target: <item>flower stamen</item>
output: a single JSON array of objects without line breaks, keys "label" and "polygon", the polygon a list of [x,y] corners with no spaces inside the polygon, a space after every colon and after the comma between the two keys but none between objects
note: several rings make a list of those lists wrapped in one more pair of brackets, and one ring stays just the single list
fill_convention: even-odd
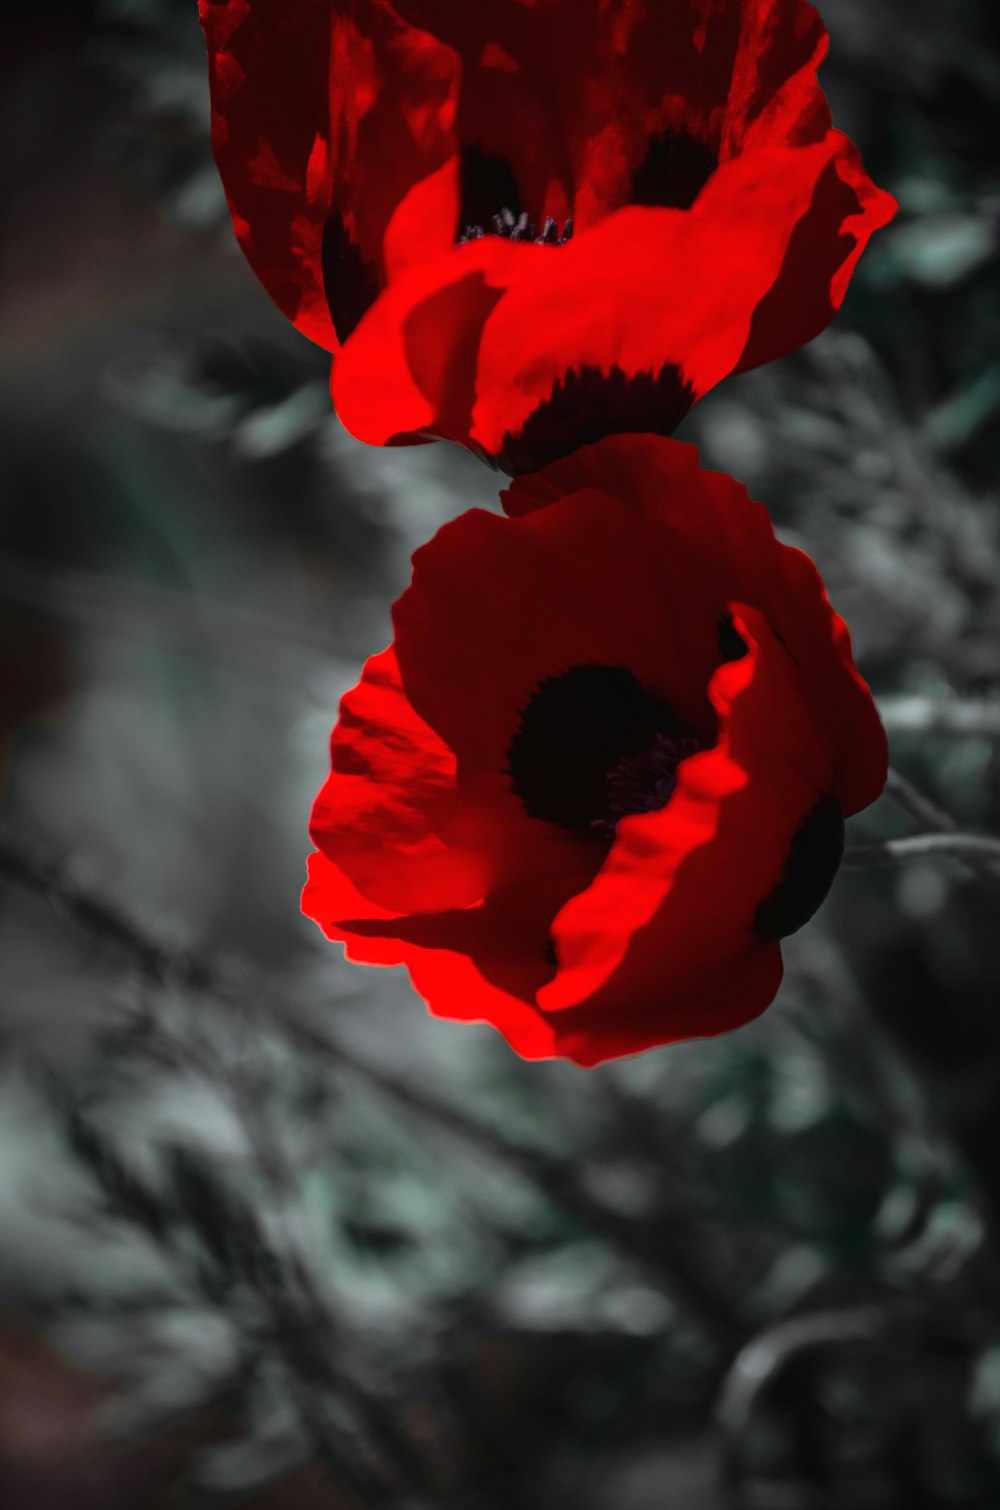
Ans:
[{"label": "flower stamen", "polygon": [[481,225],[467,225],[462,235],[457,238],[457,245],[478,240],[493,235],[514,241],[557,246],[563,245],[573,238],[574,220],[567,218],[560,233],[558,224],[551,216],[547,216],[540,231],[536,222],[530,220],[527,210],[518,215],[505,205],[499,212],[491,217],[490,229],[486,229]]},{"label": "flower stamen", "polygon": [[678,768],[682,761],[705,748],[702,741],[691,733],[667,733],[660,731],[646,749],[637,754],[623,756],[606,775],[606,798],[607,816],[592,820],[592,827],[606,837],[613,838],[620,820],[631,815],[655,811],[665,807],[676,787]]}]

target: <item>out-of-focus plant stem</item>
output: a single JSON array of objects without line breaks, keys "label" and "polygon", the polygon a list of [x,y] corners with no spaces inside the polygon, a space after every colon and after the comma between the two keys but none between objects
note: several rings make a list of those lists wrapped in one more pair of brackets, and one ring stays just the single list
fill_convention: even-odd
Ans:
[{"label": "out-of-focus plant stem", "polygon": [[[864,868],[939,856],[947,858],[1000,861],[1000,839],[959,832],[927,832],[877,843],[851,846],[845,851],[844,864],[851,868]],[[1000,880],[991,873],[989,879]]]}]

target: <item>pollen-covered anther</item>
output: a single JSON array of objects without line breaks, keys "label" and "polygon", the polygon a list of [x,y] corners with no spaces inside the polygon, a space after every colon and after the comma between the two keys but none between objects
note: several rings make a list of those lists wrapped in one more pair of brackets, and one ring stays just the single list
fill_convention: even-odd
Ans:
[{"label": "pollen-covered anther", "polygon": [[490,234],[513,241],[530,242],[541,245],[561,246],[573,238],[574,220],[567,218],[560,233],[558,224],[551,216],[547,216],[540,231],[536,222],[531,221],[526,210],[516,217],[512,210],[505,206],[500,212],[492,216],[489,231],[479,225],[467,225],[462,235],[456,239],[459,244],[482,239]]}]

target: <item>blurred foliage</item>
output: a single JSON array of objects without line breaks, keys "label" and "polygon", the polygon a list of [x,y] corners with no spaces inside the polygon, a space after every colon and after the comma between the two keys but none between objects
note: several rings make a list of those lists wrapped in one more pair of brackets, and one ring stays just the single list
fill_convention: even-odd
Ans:
[{"label": "blurred foliage", "polygon": [[[0,361],[4,553],[0,566],[3,1025],[0,1297],[76,1361],[40,1349],[34,1371],[0,1367],[0,1490],[11,1509],[59,1502],[108,1510],[153,1503],[138,1461],[169,1464],[170,1504],[633,1510],[995,1510],[1000,1501],[1000,1033],[995,881],[941,858],[842,876],[823,914],[789,945],[786,986],[769,1014],[731,1038],[673,1048],[591,1072],[518,1062],[490,1031],[431,1022],[397,972],[354,971],[297,915],[308,815],[339,693],[382,642],[412,548],[462,506],[495,504],[496,478],[446,447],[369,452],[342,434],[328,408],[326,358],[284,327],[236,253],[207,144],[207,95],[193,0],[92,0],[18,18],[4,95],[9,243],[0,274],[7,333]],[[709,464],[734,472],[820,564],[884,709],[898,769],[963,828],[1000,832],[1000,524],[995,497],[1000,421],[1000,22],[988,0],[827,0],[832,56],[823,73],[837,116],[903,209],[867,256],[835,329],[796,357],[722,386],[686,422]],[[915,810],[884,801],[854,826],[868,840],[914,828]],[[55,1376],[80,1427],[72,1448],[52,1406]],[[0,1329],[0,1363],[21,1354]],[[99,1458],[100,1430],[120,1451]]]}]

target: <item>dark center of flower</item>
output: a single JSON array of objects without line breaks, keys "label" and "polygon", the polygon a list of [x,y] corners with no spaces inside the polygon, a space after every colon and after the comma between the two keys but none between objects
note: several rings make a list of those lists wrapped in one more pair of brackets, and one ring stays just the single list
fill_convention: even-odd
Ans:
[{"label": "dark center of flower", "polygon": [[653,811],[666,805],[673,792],[679,763],[705,745],[665,701],[648,692],[629,671],[622,667],[584,665],[544,680],[532,695],[522,712],[520,724],[508,749],[508,770],[514,790],[529,815],[601,839],[612,839],[618,822],[629,814]]},{"label": "dark center of flower", "polygon": [[694,734],[670,734],[658,732],[650,746],[638,755],[624,755],[607,775],[607,801],[609,821],[597,820],[594,828],[605,827],[612,838],[619,819],[633,814],[655,811],[665,806],[676,787],[678,767],[682,760],[702,749],[702,742]]},{"label": "dark center of flower", "polygon": [[572,238],[574,221],[567,220],[561,230],[553,217],[546,217],[540,227],[522,207],[520,192],[514,172],[503,158],[486,152],[476,144],[461,148],[459,171],[459,233],[456,239],[459,244],[493,235],[514,241],[529,241],[547,245],[563,245]]}]

